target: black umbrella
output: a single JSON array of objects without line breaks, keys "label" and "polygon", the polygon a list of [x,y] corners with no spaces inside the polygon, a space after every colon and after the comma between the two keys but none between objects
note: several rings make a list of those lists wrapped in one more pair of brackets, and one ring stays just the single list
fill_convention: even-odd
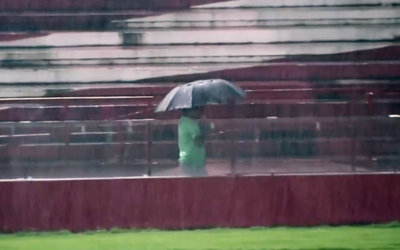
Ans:
[{"label": "black umbrella", "polygon": [[155,112],[160,112],[173,110],[186,109],[202,106],[209,104],[221,104],[228,103],[245,96],[245,92],[240,88],[228,81],[221,79],[209,79],[205,80],[200,80],[177,86],[168,93],[155,109]]}]

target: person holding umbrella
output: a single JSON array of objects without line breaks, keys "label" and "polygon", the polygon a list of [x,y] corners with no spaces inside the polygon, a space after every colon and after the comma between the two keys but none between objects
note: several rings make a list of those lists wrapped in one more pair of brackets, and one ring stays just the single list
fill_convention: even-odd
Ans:
[{"label": "person holding umbrella", "polygon": [[188,109],[182,109],[182,115],[179,122],[178,133],[179,156],[179,160],[180,166],[184,174],[188,176],[206,176],[207,172],[205,168],[205,155],[206,155],[204,143],[205,139],[205,129],[201,125],[198,120],[201,119],[204,113],[204,108],[201,106]]},{"label": "person holding umbrella", "polygon": [[199,121],[204,113],[204,106],[208,104],[217,104],[230,103],[237,99],[244,97],[245,93],[242,89],[230,82],[222,79],[208,79],[206,80],[200,80],[177,86],[168,93],[155,109],[155,112],[163,112],[173,110],[181,110],[182,114],[179,123],[178,131],[179,157],[180,166],[184,174],[190,176],[204,176],[208,174],[205,167],[205,159],[206,153],[204,144],[205,134],[205,129],[200,125]]}]

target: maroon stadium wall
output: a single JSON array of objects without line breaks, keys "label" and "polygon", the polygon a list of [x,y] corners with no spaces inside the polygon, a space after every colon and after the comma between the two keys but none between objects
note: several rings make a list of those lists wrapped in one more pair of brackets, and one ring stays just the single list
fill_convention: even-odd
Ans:
[{"label": "maroon stadium wall", "polygon": [[169,229],[223,227],[241,227],[287,225],[294,226],[308,226],[326,224],[377,223],[400,220],[400,175],[392,174],[381,174],[377,175],[337,175],[315,176],[256,176],[192,178],[97,179],[89,180],[0,181],[0,221],[1,231],[10,232],[25,230],[57,230],[66,229],[74,231],[91,230],[101,228],[154,228]]}]

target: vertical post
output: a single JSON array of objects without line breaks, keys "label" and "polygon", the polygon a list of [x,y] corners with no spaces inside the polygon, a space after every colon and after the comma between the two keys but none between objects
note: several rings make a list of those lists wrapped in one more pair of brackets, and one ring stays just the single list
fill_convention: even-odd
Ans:
[{"label": "vertical post", "polygon": [[[56,103],[58,103],[63,106],[59,110],[59,112],[56,112],[55,115],[51,115],[51,119],[58,120],[64,120],[62,121],[71,120],[75,120],[78,118],[71,113],[71,109],[70,106],[72,105],[76,105],[80,102],[75,99],[62,98],[58,99],[57,99]],[[72,112],[74,111],[72,108]]]},{"label": "vertical post", "polygon": [[355,98],[356,94],[354,89],[351,97],[349,110],[350,122],[350,130],[351,140],[350,157],[351,171],[354,172],[355,172],[355,136],[356,135],[354,117],[355,102]]},{"label": "vertical post", "polygon": [[235,109],[235,103],[236,102],[232,101],[229,106],[230,106],[231,115],[231,119],[233,119],[232,124],[232,128],[233,128],[230,133],[230,147],[231,151],[230,160],[230,168],[231,174],[236,174],[236,142],[237,144],[235,136],[236,134],[236,128]]},{"label": "vertical post", "polygon": [[261,147],[260,140],[260,125],[258,119],[257,121],[254,128],[254,143],[252,149],[251,162],[253,163],[255,159],[256,157],[256,159],[261,156],[260,153],[260,145]]},{"label": "vertical post", "polygon": [[147,162],[146,167],[146,174],[149,176],[151,176],[151,169],[152,159],[151,155],[152,141],[151,135],[152,133],[152,129],[151,122],[148,122],[147,125],[147,130],[146,134],[147,139],[146,150],[146,158]]},{"label": "vertical post", "polygon": [[[19,148],[16,144],[15,146],[15,140],[14,142],[13,138],[16,131],[15,125],[16,126],[19,124],[14,122],[13,121],[9,134],[7,142],[6,140],[7,154],[6,159],[7,167],[11,168],[13,172],[18,168],[14,167],[13,168],[14,160],[14,156],[18,154],[14,154],[19,150]],[[18,173],[17,175],[14,176],[18,176]],[[17,173],[19,172],[17,171],[16,171]]]},{"label": "vertical post", "polygon": [[231,140],[230,138],[231,149],[230,164],[230,168],[231,174],[236,174],[236,167],[235,169],[236,163],[236,140],[232,137],[234,137],[233,134],[235,133],[231,133]]},{"label": "vertical post", "polygon": [[122,123],[120,120],[118,123],[117,129],[118,127],[117,136],[118,134],[119,147],[120,153],[119,151],[120,159],[119,163],[122,165],[124,164],[124,154],[125,150],[124,139],[125,139],[124,132],[123,128]]},{"label": "vertical post", "polygon": [[62,139],[64,144],[63,147],[63,151],[62,149],[63,154],[62,158],[64,159],[64,163],[65,167],[68,167],[70,161],[69,156],[70,158],[69,150],[70,152],[70,141],[71,135],[70,133],[72,132],[71,125],[67,120],[70,120],[71,116],[70,115],[70,100],[66,99],[65,98],[63,107],[61,113],[58,118],[64,121],[64,124],[62,134]]},{"label": "vertical post", "polygon": [[[367,93],[366,94],[366,99],[368,107],[368,117],[370,121],[368,122],[368,126],[366,130],[368,134],[367,134],[366,138],[371,138],[373,137],[374,125],[372,117],[374,112],[373,111],[373,98],[374,94],[373,92],[369,92]],[[365,146],[367,147],[368,161],[371,168],[372,169],[374,168],[373,151],[373,150],[375,147],[375,145],[371,143],[366,143]]]},{"label": "vertical post", "polygon": [[351,121],[351,143],[350,154],[351,172],[355,172],[356,165],[355,160],[355,128],[355,124],[352,116]]},{"label": "vertical post", "polygon": [[71,126],[68,121],[64,121],[63,132],[62,130],[64,146],[63,147],[63,151],[60,152],[63,152],[64,164],[66,166],[70,165],[69,164],[69,150],[70,140]]}]

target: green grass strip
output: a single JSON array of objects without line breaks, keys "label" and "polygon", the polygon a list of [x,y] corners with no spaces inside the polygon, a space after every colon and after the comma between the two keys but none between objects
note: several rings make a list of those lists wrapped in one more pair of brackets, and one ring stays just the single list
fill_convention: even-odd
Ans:
[{"label": "green grass strip", "polygon": [[172,231],[150,230],[126,230],[92,231],[83,233],[57,232],[27,232],[11,234],[0,234],[0,249],[14,250],[40,250],[81,250],[123,250],[127,249],[154,250],[172,249],[177,250],[198,250],[202,249],[213,250],[223,250],[227,249],[242,250],[265,250],[269,249],[280,250],[306,250],[360,249],[364,250],[373,249],[383,250],[388,249],[400,249],[400,224],[396,222],[390,224],[355,226],[325,226],[300,228],[296,227],[283,227],[236,229],[226,229],[222,228],[214,229]]}]

